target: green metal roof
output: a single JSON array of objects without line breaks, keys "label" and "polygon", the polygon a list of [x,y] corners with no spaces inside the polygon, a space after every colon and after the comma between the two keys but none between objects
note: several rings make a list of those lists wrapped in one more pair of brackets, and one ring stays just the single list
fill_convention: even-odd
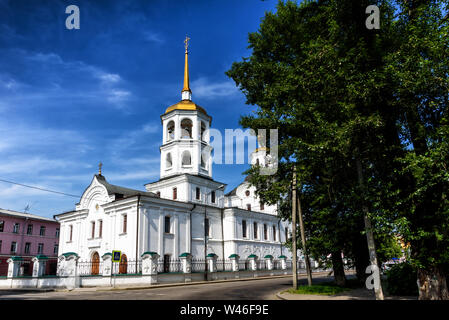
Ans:
[{"label": "green metal roof", "polygon": [[182,253],[179,257],[186,257],[191,256],[191,254],[187,252]]}]

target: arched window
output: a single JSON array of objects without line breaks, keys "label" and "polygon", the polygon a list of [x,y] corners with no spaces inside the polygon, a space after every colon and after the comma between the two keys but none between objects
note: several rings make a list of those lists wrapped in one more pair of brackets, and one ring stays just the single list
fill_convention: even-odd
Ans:
[{"label": "arched window", "polygon": [[126,274],[127,272],[127,256],[124,254],[122,254],[121,259],[119,265],[119,274]]},{"label": "arched window", "polygon": [[94,275],[98,275],[99,273],[99,268],[100,260],[98,252],[94,252],[92,256],[91,262],[92,262],[91,270],[91,274]]},{"label": "arched window", "polygon": [[182,154],[182,166],[186,166],[191,165],[191,156],[189,151],[184,151]]},{"label": "arched window", "polygon": [[184,139],[191,139],[192,137],[192,121],[189,119],[183,119],[181,122],[181,138]]},{"label": "arched window", "polygon": [[166,158],[166,168],[171,168],[172,166],[172,160],[171,153],[167,153]]},{"label": "arched window", "polygon": [[173,140],[175,137],[175,125],[174,121],[170,121],[167,126],[167,141]]},{"label": "arched window", "polygon": [[201,122],[201,128],[200,132],[201,138],[202,141],[206,141],[206,137],[204,133],[205,133],[206,129],[206,126],[204,122]]}]

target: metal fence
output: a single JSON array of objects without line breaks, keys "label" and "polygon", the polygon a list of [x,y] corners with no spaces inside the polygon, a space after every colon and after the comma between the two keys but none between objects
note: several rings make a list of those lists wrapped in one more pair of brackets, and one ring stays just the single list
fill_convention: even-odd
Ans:
[{"label": "metal fence", "polygon": [[33,269],[33,265],[34,263],[30,260],[24,260],[20,262],[19,269],[19,274],[17,274],[21,277],[31,277],[32,275]]},{"label": "metal fence", "polygon": [[240,272],[241,271],[250,270],[250,268],[249,261],[247,260],[243,261],[239,260],[238,267]]},{"label": "metal fence", "polygon": [[221,259],[217,259],[216,263],[217,271],[232,271],[232,262],[231,260]]},{"label": "metal fence", "polygon": [[206,264],[206,260],[202,259],[192,259],[191,264],[191,272],[194,273],[203,273],[205,272]]},{"label": "metal fence", "polygon": [[8,270],[8,265],[7,261],[8,257],[0,257],[0,277],[4,277],[7,276]]},{"label": "metal fence", "polygon": [[256,259],[256,264],[257,270],[263,270],[267,269],[266,265],[266,261],[261,259],[257,260]]},{"label": "metal fence", "polygon": [[56,276],[57,270],[57,266],[58,262],[57,258],[50,258],[44,262],[45,264],[43,275],[46,276]]},{"label": "metal fence", "polygon": [[90,261],[78,261],[77,268],[77,274],[81,276],[91,276],[100,275],[102,274],[103,266],[103,262],[101,261],[96,262]]},{"label": "metal fence", "polygon": [[277,270],[281,270],[282,268],[282,262],[279,260],[274,260],[273,263],[273,269]]},{"label": "metal fence", "polygon": [[182,268],[182,263],[180,259],[162,259],[158,260],[158,267],[157,269],[158,273],[178,273],[183,271]]},{"label": "metal fence", "polygon": [[[142,273],[142,265],[141,260],[134,260],[130,259],[119,262],[112,262],[112,274],[117,275],[138,275]],[[103,261],[78,261],[77,267],[77,271],[78,275],[83,276],[101,276],[103,272]]]}]

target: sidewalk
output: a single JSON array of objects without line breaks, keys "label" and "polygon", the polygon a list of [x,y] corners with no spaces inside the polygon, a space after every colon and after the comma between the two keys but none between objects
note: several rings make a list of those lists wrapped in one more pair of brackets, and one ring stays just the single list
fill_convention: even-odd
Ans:
[{"label": "sidewalk", "polygon": [[[300,294],[293,294],[285,292],[278,292],[276,295],[279,299],[284,300],[375,300],[375,296],[373,291],[362,288],[358,289],[354,289],[350,290],[334,295],[322,295]],[[403,296],[386,296],[384,300],[417,300],[417,297]]]}]

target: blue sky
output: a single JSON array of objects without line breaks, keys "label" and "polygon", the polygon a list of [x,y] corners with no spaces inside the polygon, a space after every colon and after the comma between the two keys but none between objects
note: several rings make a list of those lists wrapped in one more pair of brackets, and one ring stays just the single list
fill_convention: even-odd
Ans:
[{"label": "blue sky", "polygon": [[[143,184],[159,179],[159,149],[162,133],[160,117],[167,107],[179,101],[183,77],[184,52],[183,41],[187,33],[191,37],[189,63],[193,101],[204,107],[213,118],[212,127],[221,130],[239,128],[238,120],[241,115],[250,113],[256,107],[246,105],[244,96],[224,73],[230,68],[232,63],[250,55],[247,41],[248,33],[256,31],[265,12],[274,11],[278,0],[183,1],[179,0],[143,1],[108,0],[82,1],[0,0],[0,179],[8,180],[80,196],[97,171],[99,161],[103,163],[103,174],[110,183],[143,190]],[[78,199],[0,182],[0,208],[22,211],[28,205],[32,206],[29,212],[49,217],[57,213],[73,209]],[[214,179],[228,184],[227,191],[239,184],[248,165],[214,165],[213,172]],[[65,8],[72,4],[79,6],[81,15],[79,30],[67,30]]]}]

